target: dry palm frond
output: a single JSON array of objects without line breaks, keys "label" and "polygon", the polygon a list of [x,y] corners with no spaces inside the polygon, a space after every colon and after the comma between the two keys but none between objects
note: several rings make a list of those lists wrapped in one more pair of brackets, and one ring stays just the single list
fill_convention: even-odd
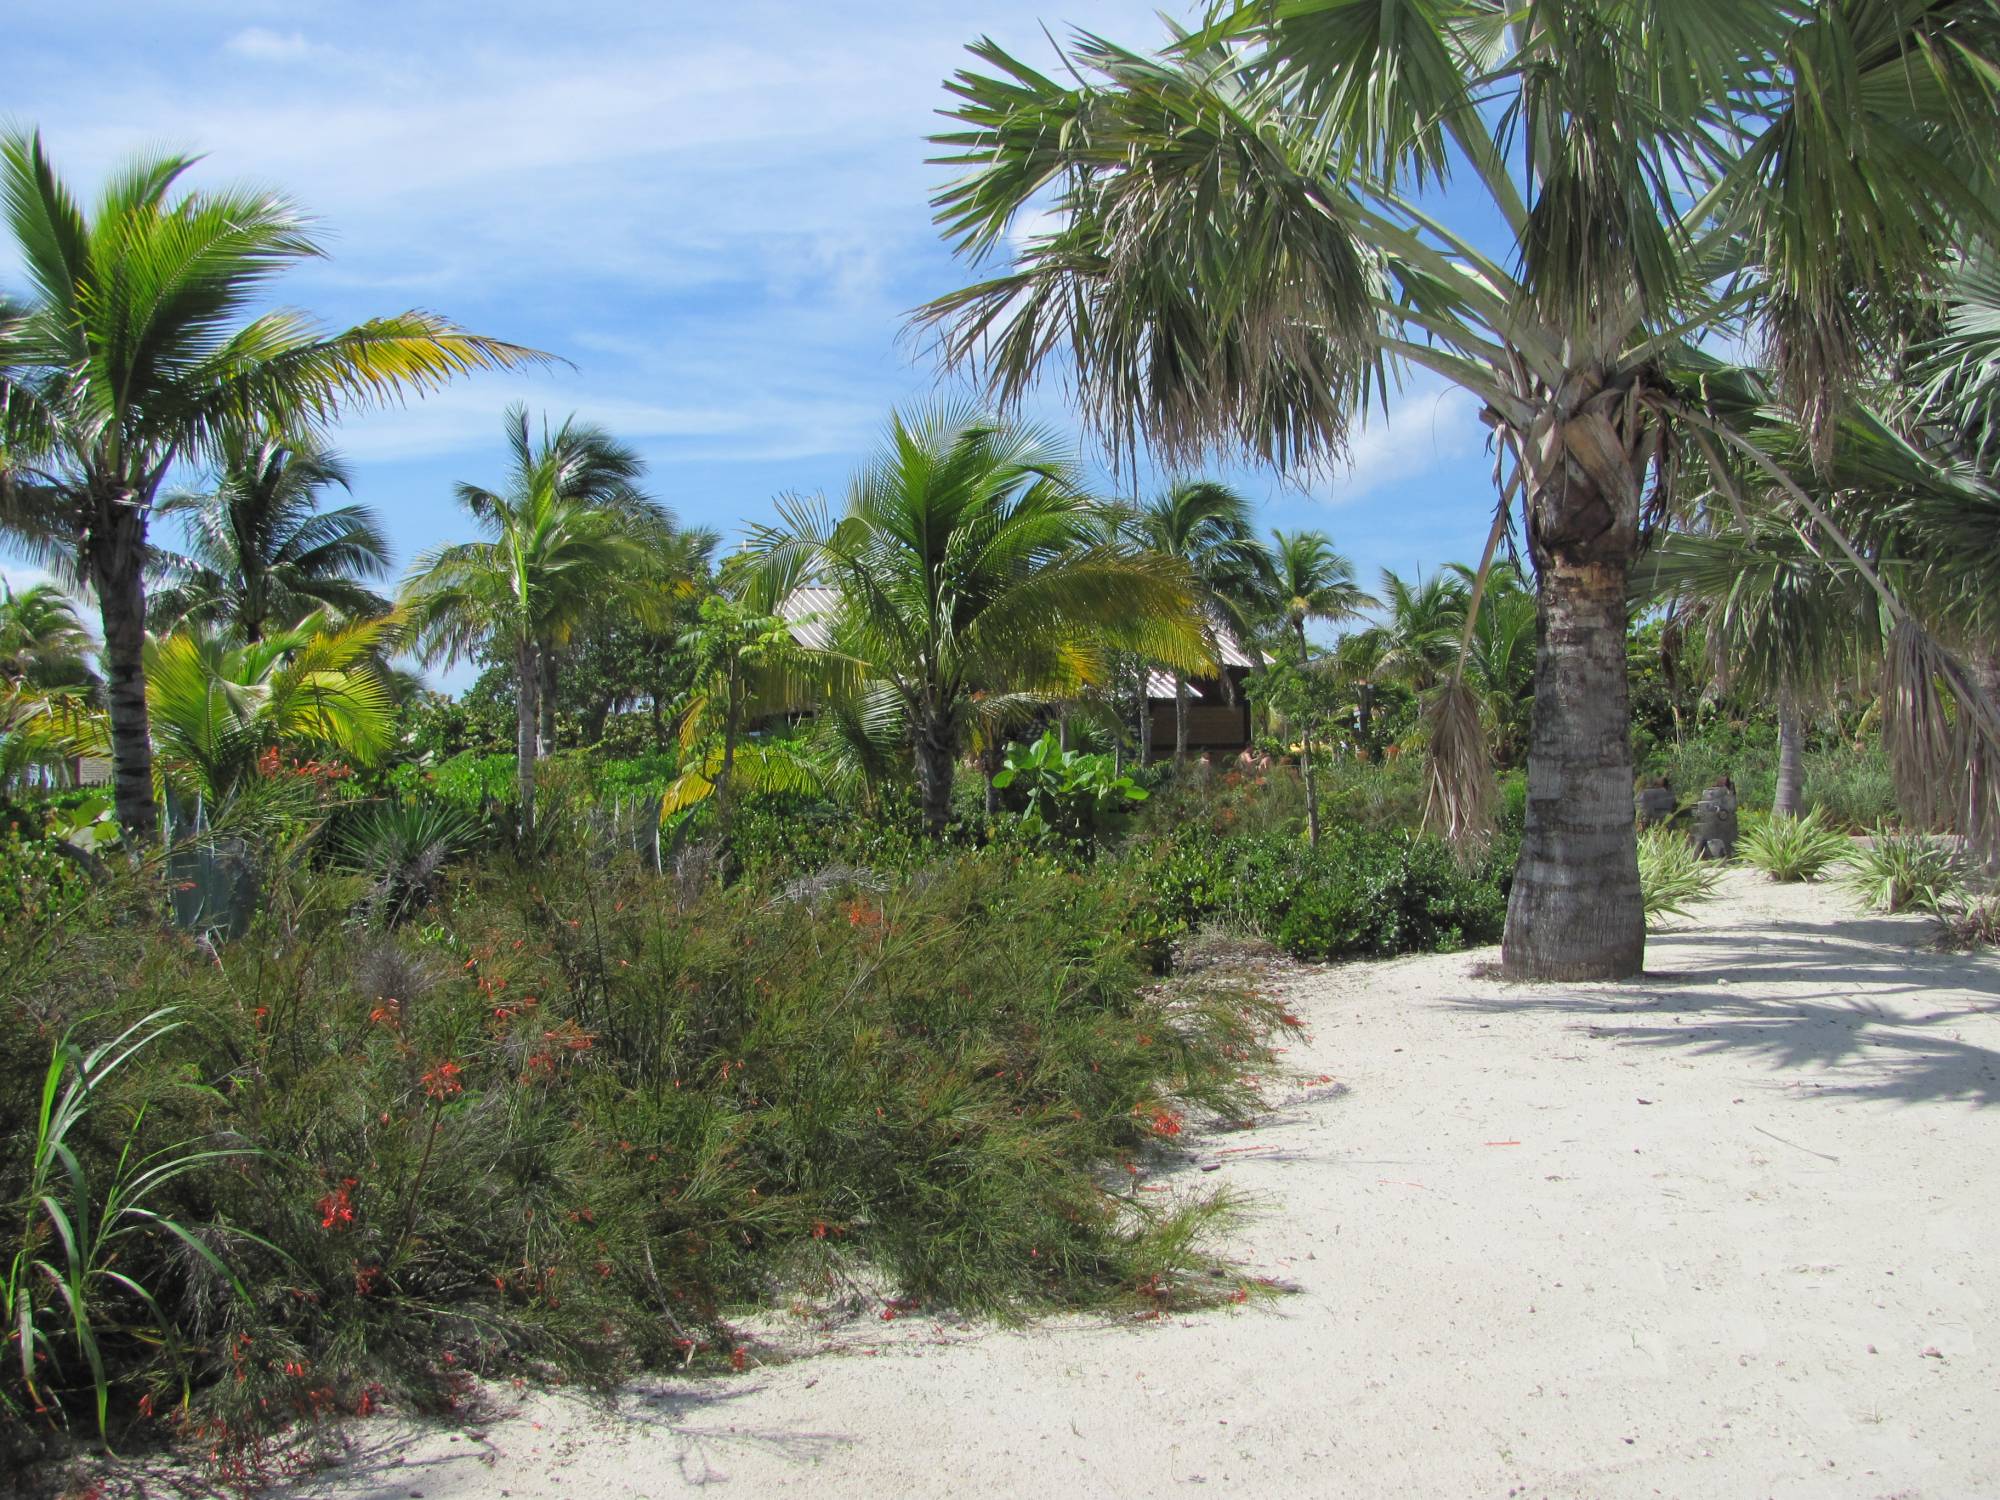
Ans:
[{"label": "dry palm frond", "polygon": [[1474,865],[1490,847],[1496,825],[1497,791],[1477,694],[1463,680],[1455,678],[1438,689],[1425,705],[1424,720],[1428,732],[1427,793],[1423,827],[1445,838],[1462,866]]},{"label": "dry palm frond", "polygon": [[1995,708],[1952,653],[1913,620],[1905,618],[1891,634],[1885,655],[1882,687],[1883,735],[1899,800],[1906,814],[1918,827],[1963,833],[1974,856],[1988,859],[2000,843],[2000,723],[1995,722]]}]

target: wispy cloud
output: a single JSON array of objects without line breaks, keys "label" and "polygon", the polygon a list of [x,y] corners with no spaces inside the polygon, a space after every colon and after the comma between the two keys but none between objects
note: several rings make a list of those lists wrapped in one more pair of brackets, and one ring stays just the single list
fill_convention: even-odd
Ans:
[{"label": "wispy cloud", "polygon": [[253,26],[237,32],[227,38],[223,48],[232,55],[262,62],[294,62],[303,60],[315,50],[300,31],[282,33],[268,28]]},{"label": "wispy cloud", "polygon": [[1416,378],[1392,395],[1386,416],[1378,410],[1352,437],[1347,465],[1313,488],[1316,497],[1332,504],[1348,504],[1397,483],[1413,480],[1477,455],[1484,440],[1477,400],[1466,392],[1433,377]]}]

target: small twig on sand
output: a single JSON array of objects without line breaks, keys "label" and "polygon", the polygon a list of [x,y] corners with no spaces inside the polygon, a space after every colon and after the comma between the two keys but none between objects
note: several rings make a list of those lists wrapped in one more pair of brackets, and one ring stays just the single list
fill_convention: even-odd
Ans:
[{"label": "small twig on sand", "polygon": [[1838,1165],[1840,1159],[1836,1156],[1831,1155],[1797,1144],[1760,1127],[1752,1126],[1755,1130],[1776,1141]]}]

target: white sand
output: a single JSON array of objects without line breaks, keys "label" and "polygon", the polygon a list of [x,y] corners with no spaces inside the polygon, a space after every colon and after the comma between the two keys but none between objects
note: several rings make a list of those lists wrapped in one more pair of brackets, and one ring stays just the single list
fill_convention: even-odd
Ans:
[{"label": "white sand", "polygon": [[1963,1496],[2000,1493],[2000,1318],[1992,1300],[2000,1243],[2000,961],[1929,953],[1922,921],[1858,917],[1843,895],[1733,875],[1696,924],[1652,940],[1649,980],[1622,987],[1512,988],[1474,974],[1491,952],[1302,971],[1288,983],[1314,1038],[1288,1060],[1339,1082],[1280,1101],[1257,1130],[1208,1140],[1223,1169],[1187,1179],[1258,1194],[1266,1210],[1235,1242],[1245,1263],[1299,1288],[1273,1304],[1144,1324],[967,1330],[919,1314],[842,1329],[839,1352],[729,1379],[654,1382],[630,1392],[614,1414],[562,1393],[508,1397],[474,1433],[376,1422],[352,1427],[353,1461],[295,1493],[349,1496],[653,1497],[711,1484],[734,1494],[1145,1496],[1196,1486],[1229,1495],[1619,1496]]}]

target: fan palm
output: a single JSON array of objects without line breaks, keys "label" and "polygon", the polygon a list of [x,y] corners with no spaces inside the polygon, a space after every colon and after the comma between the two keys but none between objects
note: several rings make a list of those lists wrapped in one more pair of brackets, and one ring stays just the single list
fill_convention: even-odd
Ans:
[{"label": "fan palm", "polygon": [[184,517],[189,530],[189,555],[166,563],[167,585],[155,591],[151,610],[161,620],[232,626],[247,642],[256,643],[271,629],[287,629],[310,614],[326,611],[355,618],[387,614],[390,602],[365,586],[364,579],[385,577],[392,561],[389,541],[373,511],[359,504],[319,509],[319,492],[331,487],[350,488],[347,465],[312,438],[267,433],[235,435],[228,441],[213,490],[171,494],[159,508],[158,515]]},{"label": "fan palm", "polygon": [[1011,700],[1074,696],[1083,685],[1106,679],[1108,649],[1118,645],[1182,671],[1198,671],[1212,654],[1193,579],[1180,561],[1105,539],[1102,517],[1083,489],[1075,460],[1038,428],[991,421],[969,410],[947,407],[892,420],[885,447],[853,480],[845,515],[835,522],[821,504],[791,499],[780,504],[780,523],[755,533],[751,550],[770,567],[792,568],[838,592],[829,633],[835,650],[855,662],[875,718],[894,718],[910,746],[927,827],[939,833],[947,821],[955,767],[975,719],[1005,712]]},{"label": "fan palm", "polygon": [[[1201,604],[1219,626],[1240,636],[1254,596],[1268,580],[1270,560],[1252,532],[1249,502],[1237,491],[1212,479],[1179,480],[1139,508],[1133,518],[1133,531],[1142,546],[1183,563],[1197,584]],[[1187,752],[1189,695],[1186,673],[1175,670],[1175,758],[1184,761]],[[1150,705],[1142,709],[1150,718]]]},{"label": "fan palm", "polygon": [[[1118,451],[1143,438],[1172,463],[1222,442],[1287,466],[1338,456],[1359,405],[1409,365],[1429,370],[1476,396],[1495,429],[1509,504],[1521,503],[1542,612],[1523,848],[1511,895],[1502,963],[1514,977],[1611,978],[1638,972],[1645,942],[1632,819],[1625,669],[1626,577],[1648,527],[1659,469],[1684,447],[1739,445],[1673,370],[1698,339],[1760,336],[1819,445],[1859,366],[1964,225],[1991,226],[1994,22],[1986,0],[1834,0],[1804,7],[1773,0],[1366,0],[1241,1],[1218,8],[1213,27],[1150,56],[1086,35],[1068,50],[1066,80],[1040,74],[987,41],[951,83],[959,129],[939,138],[965,172],[935,199],[940,225],[962,255],[991,253],[1024,209],[1053,207],[1054,231],[1029,238],[1011,266],[926,308],[949,362],[979,365],[1003,405],[1021,397],[1052,358],[1066,362],[1086,420]],[[1455,206],[1502,225],[1509,244],[1497,258],[1416,200],[1450,176]]]},{"label": "fan palm", "polygon": [[0,678],[31,690],[86,687],[97,682],[88,660],[95,647],[70,598],[54,584],[35,584],[17,592],[0,582]]},{"label": "fan palm", "polygon": [[296,311],[279,309],[243,319],[279,272],[325,252],[311,221],[283,197],[256,189],[174,192],[194,158],[174,155],[143,159],[112,175],[89,215],[57,174],[37,134],[0,137],[0,198],[31,290],[25,302],[0,302],[0,468],[9,478],[0,498],[17,542],[45,552],[65,551],[97,595],[102,616],[117,816],[138,837],[157,830],[144,673],[148,520],[160,487],[175,463],[217,454],[227,434],[251,423],[321,426],[347,406],[429,390],[468,370],[517,367],[542,355],[465,331],[430,313],[408,311],[331,333]]}]

